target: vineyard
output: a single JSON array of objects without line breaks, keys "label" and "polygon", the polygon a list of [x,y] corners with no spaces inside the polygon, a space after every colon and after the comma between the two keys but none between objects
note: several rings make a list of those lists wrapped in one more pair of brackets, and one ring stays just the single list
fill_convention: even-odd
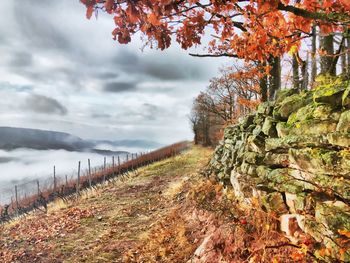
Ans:
[{"label": "vineyard", "polygon": [[119,156],[112,158],[112,163],[107,165],[105,157],[103,166],[91,167],[89,161],[89,167],[86,172],[81,173],[81,163],[79,162],[76,176],[69,178],[67,175],[63,178],[56,176],[55,171],[52,179],[41,186],[39,180],[30,183],[28,188],[28,184],[14,185],[14,191],[9,191],[12,195],[9,202],[0,206],[0,223],[9,222],[12,218],[27,214],[34,210],[40,210],[47,211],[47,204],[60,197],[65,201],[70,197],[78,197],[82,190],[93,187],[100,184],[117,177],[122,176],[140,167],[148,165],[154,162],[174,156],[180,153],[188,148],[189,142],[181,142],[147,153],[126,155],[126,158],[122,160]]}]

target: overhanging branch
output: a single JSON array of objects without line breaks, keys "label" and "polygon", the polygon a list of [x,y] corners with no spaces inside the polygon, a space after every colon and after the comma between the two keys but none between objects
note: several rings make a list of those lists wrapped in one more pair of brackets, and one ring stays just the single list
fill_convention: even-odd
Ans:
[{"label": "overhanging branch", "polygon": [[225,53],[219,54],[199,54],[189,53],[190,56],[197,57],[231,57],[238,58],[238,56],[234,54]]}]

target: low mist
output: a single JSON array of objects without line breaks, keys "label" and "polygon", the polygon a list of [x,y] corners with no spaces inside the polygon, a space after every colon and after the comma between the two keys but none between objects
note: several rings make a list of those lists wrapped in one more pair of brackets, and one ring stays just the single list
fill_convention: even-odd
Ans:
[{"label": "low mist", "polygon": [[[34,150],[21,148],[16,150],[8,151],[0,150],[0,204],[6,202],[13,196],[14,186],[18,185],[19,191],[22,196],[26,194],[27,195],[36,190],[36,180],[38,179],[42,186],[49,185],[52,180],[53,182],[53,167],[56,166],[56,173],[58,180],[64,180],[66,174],[70,178],[75,177],[78,169],[78,162],[81,161],[81,170],[83,174],[88,168],[88,158],[91,162],[91,167],[103,166],[104,162],[104,156],[99,154],[87,152],[71,152],[64,150]],[[112,156],[107,156],[107,164],[112,164]],[[127,155],[120,155],[121,160],[125,159]]]}]

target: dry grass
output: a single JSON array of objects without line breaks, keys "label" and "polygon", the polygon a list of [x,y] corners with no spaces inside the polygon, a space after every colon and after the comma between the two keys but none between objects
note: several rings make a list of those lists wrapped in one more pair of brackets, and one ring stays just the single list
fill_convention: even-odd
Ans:
[{"label": "dry grass", "polygon": [[151,165],[141,169],[125,178],[114,180],[93,190],[85,191],[81,198],[67,204],[59,202],[50,205],[48,214],[35,214],[2,227],[0,239],[0,262],[211,262],[294,262],[290,256],[300,249],[287,246],[269,249],[272,245],[281,244],[286,241],[276,230],[275,219],[270,215],[258,210],[244,211],[237,206],[230,191],[225,189],[226,195],[222,186],[216,182],[203,177],[200,172],[207,163],[212,153],[210,149],[194,147],[189,151],[181,155]]}]

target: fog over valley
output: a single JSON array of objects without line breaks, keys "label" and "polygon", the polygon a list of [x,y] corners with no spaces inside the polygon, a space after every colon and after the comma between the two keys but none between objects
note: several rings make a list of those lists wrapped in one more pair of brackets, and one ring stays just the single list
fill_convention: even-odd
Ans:
[{"label": "fog over valley", "polygon": [[112,164],[112,156],[120,156],[121,160],[125,159],[127,153],[135,153],[146,152],[163,146],[157,142],[142,140],[118,140],[114,141],[104,140],[94,140],[82,139],[76,136],[66,133],[33,129],[29,129],[9,127],[0,127],[0,203],[5,200],[7,201],[12,192],[15,185],[20,185],[19,189],[24,190],[28,193],[35,188],[36,183],[32,182],[38,179],[43,184],[53,182],[53,168],[55,165],[58,178],[65,179],[65,174],[70,178],[75,177],[78,167],[78,162],[81,161],[81,166],[83,173],[88,167],[88,159],[90,159],[92,167],[103,166],[105,156],[107,159],[107,164]]}]

